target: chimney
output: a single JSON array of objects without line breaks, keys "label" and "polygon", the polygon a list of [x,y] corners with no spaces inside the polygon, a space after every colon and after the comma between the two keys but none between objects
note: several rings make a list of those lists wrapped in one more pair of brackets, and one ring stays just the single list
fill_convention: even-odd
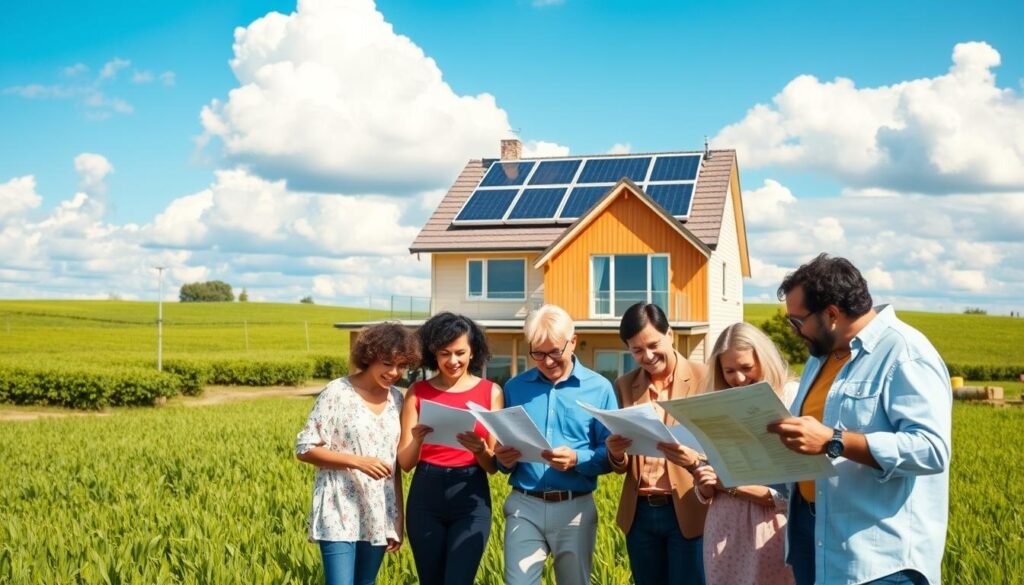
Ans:
[{"label": "chimney", "polygon": [[522,144],[520,140],[516,139],[501,139],[501,160],[517,160],[521,159],[522,151]]}]

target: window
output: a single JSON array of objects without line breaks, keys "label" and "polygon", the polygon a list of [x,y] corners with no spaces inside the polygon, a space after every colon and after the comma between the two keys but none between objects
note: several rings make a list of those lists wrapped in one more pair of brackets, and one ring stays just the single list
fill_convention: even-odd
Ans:
[{"label": "window", "polygon": [[[494,355],[484,368],[483,377],[495,383],[503,386],[512,376],[511,371],[511,357]],[[518,356],[518,373],[523,373],[526,369],[526,356]]]},{"label": "window", "polygon": [[724,260],[722,263],[722,298],[725,299],[727,298],[727,264]]},{"label": "window", "polygon": [[668,304],[668,265],[669,257],[665,255],[609,255],[607,256],[592,256],[591,261],[591,288],[592,292],[591,313],[595,316],[619,317],[630,306],[638,302],[649,302],[654,303],[667,310]]},{"label": "window", "polygon": [[637,365],[630,352],[618,351],[602,351],[600,350],[595,352],[595,371],[612,381],[618,377],[634,369]]},{"label": "window", "polygon": [[467,261],[467,298],[478,300],[524,300],[526,296],[526,259],[480,259]]}]

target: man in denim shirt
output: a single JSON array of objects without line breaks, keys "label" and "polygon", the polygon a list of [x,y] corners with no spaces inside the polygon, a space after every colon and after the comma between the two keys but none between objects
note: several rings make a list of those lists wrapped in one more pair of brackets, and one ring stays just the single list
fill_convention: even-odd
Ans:
[{"label": "man in denim shirt", "polygon": [[780,300],[784,298],[790,323],[807,345],[811,356],[804,370],[793,409],[794,416],[768,426],[791,451],[811,455],[826,454],[833,462],[836,476],[791,486],[787,563],[792,565],[798,585],[817,583],[939,583],[948,521],[948,468],[950,459],[952,393],[947,369],[934,347],[922,334],[899,320],[891,306],[872,308],[872,299],[862,274],[848,260],[821,255],[786,277],[779,289]]}]

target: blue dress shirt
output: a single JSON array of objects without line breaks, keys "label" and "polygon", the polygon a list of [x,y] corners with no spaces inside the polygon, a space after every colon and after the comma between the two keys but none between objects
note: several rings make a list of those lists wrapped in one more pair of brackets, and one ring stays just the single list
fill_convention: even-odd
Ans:
[{"label": "blue dress shirt", "polygon": [[588,412],[578,405],[578,401],[603,409],[617,409],[618,405],[611,383],[603,376],[587,368],[573,355],[573,368],[568,378],[555,385],[535,368],[526,371],[509,380],[504,387],[505,407],[522,406],[552,447],[566,446],[576,451],[578,464],[568,471],[559,471],[546,464],[520,461],[511,470],[509,484],[515,488],[534,491],[557,490],[592,491],[597,488],[597,476],[611,471],[604,440],[611,433]]},{"label": "blue dress shirt", "polygon": [[[825,425],[864,434],[870,451],[881,470],[839,457],[832,462],[838,475],[816,481],[815,553],[816,583],[861,583],[908,569],[918,570],[933,584],[941,583],[940,571],[947,531],[952,398],[949,374],[939,354],[921,333],[899,320],[891,306],[882,306],[875,317],[851,342],[852,358],[839,372],[827,394],[822,421]],[[802,375],[799,392],[791,409],[798,417],[801,405],[826,356],[809,360]]]}]

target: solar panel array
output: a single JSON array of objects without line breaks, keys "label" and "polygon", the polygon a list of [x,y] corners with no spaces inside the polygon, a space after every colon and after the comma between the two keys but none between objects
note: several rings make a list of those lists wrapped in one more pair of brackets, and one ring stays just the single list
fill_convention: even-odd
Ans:
[{"label": "solar panel array", "polygon": [[458,225],[475,225],[571,223],[587,212],[622,178],[629,178],[671,214],[682,220],[689,215],[702,154],[662,154],[658,155],[599,157],[581,157],[558,159],[504,161],[494,162],[453,221]]}]

